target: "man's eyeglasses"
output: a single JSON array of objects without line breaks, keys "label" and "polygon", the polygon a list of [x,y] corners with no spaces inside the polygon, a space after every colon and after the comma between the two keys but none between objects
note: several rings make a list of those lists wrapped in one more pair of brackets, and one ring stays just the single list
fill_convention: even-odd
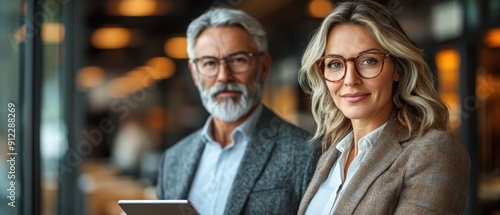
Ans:
[{"label": "man's eyeglasses", "polygon": [[376,77],[380,75],[383,69],[385,60],[389,55],[388,53],[376,52],[365,52],[367,53],[362,53],[355,57],[346,59],[339,55],[328,55],[323,57],[316,61],[316,65],[318,66],[321,73],[325,80],[332,82],[338,81],[344,78],[346,73],[347,67],[347,62],[350,61],[354,63],[355,69],[359,76],[365,79],[371,79]]},{"label": "man's eyeglasses", "polygon": [[227,67],[228,67],[231,73],[235,74],[239,74],[246,73],[250,69],[253,57],[261,55],[264,53],[250,53],[241,51],[241,52],[233,53],[223,58],[219,58],[208,56],[193,59],[193,63],[195,64],[198,71],[200,75],[207,77],[213,77],[217,75],[219,71],[220,67],[220,62],[224,60]]}]

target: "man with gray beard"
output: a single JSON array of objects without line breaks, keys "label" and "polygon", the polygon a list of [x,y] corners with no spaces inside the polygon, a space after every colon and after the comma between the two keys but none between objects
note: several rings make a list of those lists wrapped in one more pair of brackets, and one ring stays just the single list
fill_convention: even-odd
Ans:
[{"label": "man with gray beard", "polygon": [[271,58],[267,50],[266,34],[259,22],[242,11],[229,9],[214,8],[192,21],[187,30],[189,62],[188,64],[193,80],[199,91],[203,105],[211,115],[207,120],[204,127],[186,137],[165,151],[161,159],[157,189],[157,199],[189,199],[202,215],[239,214],[296,214],[301,199],[313,174],[320,151],[319,144],[309,142],[311,134],[281,119],[261,103],[263,83],[270,71]]}]

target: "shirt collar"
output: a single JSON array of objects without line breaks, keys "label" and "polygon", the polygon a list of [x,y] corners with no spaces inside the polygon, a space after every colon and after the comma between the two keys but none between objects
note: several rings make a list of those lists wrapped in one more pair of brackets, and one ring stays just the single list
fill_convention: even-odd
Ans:
[{"label": "shirt collar", "polygon": [[[262,104],[258,104],[256,108],[243,123],[237,126],[233,132],[232,131],[231,137],[234,142],[234,137],[236,133],[240,133],[247,138],[249,138],[254,130],[260,116],[263,110],[263,106]],[[217,142],[213,139],[212,135],[213,123],[212,124],[213,116],[209,116],[201,131],[201,136],[207,141],[204,141],[205,143],[210,142]]]},{"label": "shirt collar", "polygon": [[353,137],[353,133],[352,131],[342,139],[336,146],[337,149],[343,153],[348,151],[350,150],[352,146]]},{"label": "shirt collar", "polygon": [[387,122],[385,123],[373,131],[368,134],[364,137],[360,139],[360,148],[371,148],[374,146],[383,130],[387,123]]}]

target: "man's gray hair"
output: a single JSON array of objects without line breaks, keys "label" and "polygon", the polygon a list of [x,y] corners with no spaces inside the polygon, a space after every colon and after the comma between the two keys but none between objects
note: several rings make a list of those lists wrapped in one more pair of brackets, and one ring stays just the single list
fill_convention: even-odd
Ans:
[{"label": "man's gray hair", "polygon": [[268,48],[266,33],[261,24],[254,18],[242,11],[234,9],[222,8],[212,8],[191,22],[187,30],[187,51],[190,59],[195,59],[195,51],[194,49],[197,37],[207,28],[234,26],[240,26],[251,35],[255,43],[258,52],[267,52]]}]

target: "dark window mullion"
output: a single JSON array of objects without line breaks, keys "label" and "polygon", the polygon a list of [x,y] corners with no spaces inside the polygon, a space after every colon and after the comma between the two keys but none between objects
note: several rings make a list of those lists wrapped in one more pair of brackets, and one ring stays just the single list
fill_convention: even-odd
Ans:
[{"label": "dark window mullion", "polygon": [[43,21],[42,14],[42,0],[27,0],[26,5],[27,11],[24,19],[25,35],[24,49],[21,58],[22,67],[21,74],[20,85],[22,89],[21,98],[21,103],[22,113],[21,117],[22,127],[21,133],[22,153],[22,189],[21,214],[26,215],[36,215],[40,214],[41,181],[40,178],[40,116],[41,104],[40,100],[41,96],[42,66],[42,56],[41,29]]}]

